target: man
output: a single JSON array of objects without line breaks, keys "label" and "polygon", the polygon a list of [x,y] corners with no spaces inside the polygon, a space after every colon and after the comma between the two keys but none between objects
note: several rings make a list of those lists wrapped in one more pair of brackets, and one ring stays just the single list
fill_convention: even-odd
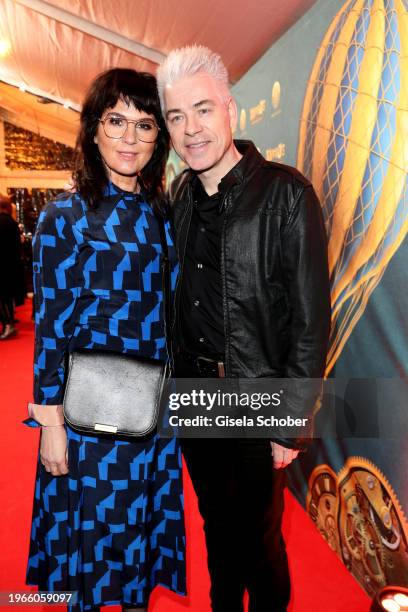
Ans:
[{"label": "man", "polygon": [[[237,122],[237,108],[228,88],[228,73],[220,57],[205,47],[193,46],[172,51],[158,71],[158,84],[164,113],[174,148],[190,169],[174,180],[171,188],[176,244],[180,260],[180,275],[175,297],[176,316],[173,329],[176,376],[186,378],[225,376],[235,378],[279,377],[284,378],[318,378],[323,377],[329,329],[329,292],[326,239],[320,206],[310,183],[293,168],[265,161],[251,142],[234,141],[232,135]],[[260,439],[183,439],[182,447],[204,521],[211,585],[212,609],[217,612],[239,612],[243,610],[243,593],[248,590],[250,612],[285,611],[291,594],[285,547],[281,532],[283,505],[284,470],[305,446],[305,440],[277,437],[272,441]]]}]

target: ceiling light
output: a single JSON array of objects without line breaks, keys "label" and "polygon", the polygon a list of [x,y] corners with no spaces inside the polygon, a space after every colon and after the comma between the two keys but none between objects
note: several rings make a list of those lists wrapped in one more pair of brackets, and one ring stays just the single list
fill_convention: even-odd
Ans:
[{"label": "ceiling light", "polygon": [[0,39],[0,59],[9,55],[11,51],[11,45],[9,40],[5,39]]}]

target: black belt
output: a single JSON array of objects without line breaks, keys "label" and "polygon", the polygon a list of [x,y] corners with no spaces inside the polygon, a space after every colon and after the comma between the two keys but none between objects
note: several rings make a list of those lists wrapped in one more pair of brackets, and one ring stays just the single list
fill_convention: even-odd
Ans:
[{"label": "black belt", "polygon": [[182,360],[191,365],[198,371],[201,376],[206,377],[210,377],[225,378],[225,362],[216,360],[202,356],[193,355],[185,352],[181,352],[180,356]]}]

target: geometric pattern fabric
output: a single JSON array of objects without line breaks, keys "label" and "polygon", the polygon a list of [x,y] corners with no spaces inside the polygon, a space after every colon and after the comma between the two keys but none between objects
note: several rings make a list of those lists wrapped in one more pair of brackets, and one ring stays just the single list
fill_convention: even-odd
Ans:
[{"label": "geometric pattern fabric", "polygon": [[181,473],[181,458],[177,439],[164,440],[155,435],[146,440],[135,442],[120,441],[80,435],[68,428],[68,449],[69,475],[55,478],[38,461],[27,577],[27,584],[34,584],[47,591],[76,591],[79,602],[69,608],[73,610],[90,610],[94,607],[124,603],[141,606],[146,603],[153,588],[159,584],[181,594],[185,594],[185,546]]},{"label": "geometric pattern fabric", "polygon": [[[66,354],[76,348],[101,349],[165,360],[166,354],[162,308],[161,244],[158,225],[151,208],[141,195],[121,191],[110,183],[96,210],[88,209],[77,193],[64,194],[47,206],[40,216],[33,244],[34,254],[33,268],[34,274],[36,338],[34,376],[34,402],[46,404],[62,403],[65,360]],[[166,231],[172,270],[172,286],[174,287],[177,274],[175,250],[166,223]]]}]

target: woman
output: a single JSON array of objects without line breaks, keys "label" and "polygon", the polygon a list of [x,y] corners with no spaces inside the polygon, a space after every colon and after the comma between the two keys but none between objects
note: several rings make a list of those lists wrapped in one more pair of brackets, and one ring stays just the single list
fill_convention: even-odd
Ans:
[{"label": "woman", "polygon": [[[36,335],[34,404],[30,406],[30,417],[41,426],[41,443],[35,495],[27,582],[49,591],[75,591],[78,595],[78,609],[93,610],[100,606],[120,603],[124,609],[146,610],[150,593],[157,583],[181,594],[185,593],[185,562],[180,453],[176,439],[162,441],[156,434],[135,442],[80,435],[63,424],[61,404],[63,398],[65,374],[64,364],[68,353],[77,348],[110,350],[163,360],[167,358],[164,334],[160,256],[161,248],[157,216],[163,213],[162,179],[169,146],[168,135],[161,115],[155,79],[152,75],[125,69],[113,69],[99,76],[91,86],[82,109],[74,176],[75,192],[64,194],[49,204],[40,217],[34,244],[34,275],[36,310]],[[175,274],[174,248],[167,232],[170,257]]]}]

